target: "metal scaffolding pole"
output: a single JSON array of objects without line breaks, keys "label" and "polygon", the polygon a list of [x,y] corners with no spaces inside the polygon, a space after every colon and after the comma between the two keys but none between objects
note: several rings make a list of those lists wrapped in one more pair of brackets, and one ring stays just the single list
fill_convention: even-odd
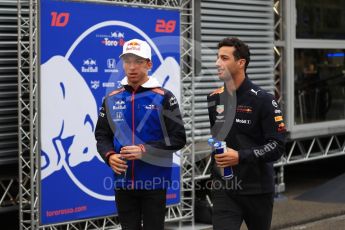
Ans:
[{"label": "metal scaffolding pole", "polygon": [[[275,38],[274,51],[275,58],[274,73],[274,84],[275,88],[274,93],[276,99],[283,108],[284,106],[284,97],[283,93],[284,79],[284,48],[285,50],[283,23],[283,9],[281,0],[275,0],[273,8],[274,18],[274,34]],[[284,174],[284,165],[285,159],[283,156],[281,160],[282,164],[277,167],[275,189],[276,193],[281,193],[285,191]],[[284,116],[287,113],[285,112]]]},{"label": "metal scaffolding pole", "polygon": [[18,202],[17,204],[18,198],[17,185],[19,184],[18,179],[13,176],[9,176],[5,175],[0,178],[0,211],[4,211],[15,210],[18,208]]},{"label": "metal scaffolding pole", "polygon": [[37,58],[38,44],[37,40],[38,36],[37,31],[38,27],[37,8],[38,4],[37,0],[18,0],[18,90],[18,121],[19,159],[19,204],[20,218],[20,229],[37,229],[39,224],[38,222],[39,218],[38,201],[39,185],[38,172],[39,166],[38,162],[39,158],[38,147],[38,106],[37,102],[38,68]]},{"label": "metal scaffolding pole", "polygon": [[195,164],[195,143],[194,132],[195,128],[194,119],[194,92],[194,56],[194,13],[193,0],[188,1],[182,1],[181,14],[181,73],[183,88],[182,102],[183,108],[183,116],[187,133],[187,146],[182,150],[181,161],[181,203],[180,207],[184,218],[189,221],[194,221],[194,197],[195,192],[194,187],[194,176],[195,172],[194,168]]}]

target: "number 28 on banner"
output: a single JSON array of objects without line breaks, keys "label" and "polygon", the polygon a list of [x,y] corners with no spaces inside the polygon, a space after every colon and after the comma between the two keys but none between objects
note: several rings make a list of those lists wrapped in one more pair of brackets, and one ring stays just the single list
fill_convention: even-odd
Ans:
[{"label": "number 28 on banner", "polygon": [[52,19],[51,24],[52,27],[65,27],[67,24],[68,23],[70,14],[66,12],[59,13],[55,12],[51,12]]},{"label": "number 28 on banner", "polygon": [[155,32],[170,33],[174,32],[176,24],[176,21],[174,20],[170,20],[166,22],[166,21],[162,19],[159,19],[156,21],[156,25]]}]

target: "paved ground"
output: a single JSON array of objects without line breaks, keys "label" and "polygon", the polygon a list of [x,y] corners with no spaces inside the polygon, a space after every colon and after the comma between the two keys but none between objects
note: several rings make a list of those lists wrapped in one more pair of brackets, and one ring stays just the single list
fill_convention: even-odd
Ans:
[{"label": "paved ground", "polygon": [[[279,198],[275,202],[272,225],[272,230],[345,230],[345,203],[325,203],[309,201],[296,200],[295,198],[301,194],[324,183],[341,174],[345,173],[345,157],[338,157],[330,160],[285,167],[286,185],[286,192]],[[18,218],[14,215],[0,213],[0,230],[14,230],[18,229]],[[197,224],[193,227],[187,227],[179,228],[175,226],[167,226],[166,230],[178,229],[189,230],[212,230],[212,226]],[[244,225],[241,230],[247,229]],[[344,196],[345,194],[339,194]]]},{"label": "paved ground", "polygon": [[283,230],[329,230],[344,230],[345,228],[345,215],[340,216],[334,217],[333,217],[309,223],[296,226],[282,229]]},{"label": "paved ground", "polygon": [[[286,167],[285,171],[286,181],[286,191],[281,198],[275,200],[272,224],[272,230],[290,230],[294,229],[319,230],[345,230],[345,203],[325,203],[310,201],[295,200],[295,198],[309,190],[319,186],[345,172],[345,157],[338,157],[324,161],[319,161]],[[247,229],[245,226],[241,229]]]},{"label": "paved ground", "polygon": [[[345,173],[345,157],[339,157],[322,162],[322,161],[286,167],[286,191],[283,195],[283,199],[278,199],[275,203],[272,225],[272,229],[282,229],[288,227],[299,225],[304,226],[309,226],[303,224],[337,216],[345,215],[345,203],[325,203],[309,201],[303,201],[294,199],[299,195],[307,191],[325,183],[329,180],[334,178],[341,174]],[[338,229],[335,227],[326,227],[330,224],[325,220],[325,226],[319,229]],[[339,229],[345,229],[345,221],[340,219],[336,222],[343,223]],[[312,227],[298,228],[301,229],[316,229],[316,227]],[[322,221],[320,221],[315,224],[322,226]]]}]

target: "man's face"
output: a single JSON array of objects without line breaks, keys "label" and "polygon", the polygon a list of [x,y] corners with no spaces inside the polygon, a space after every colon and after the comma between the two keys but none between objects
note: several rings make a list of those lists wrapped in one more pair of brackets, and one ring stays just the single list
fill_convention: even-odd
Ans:
[{"label": "man's face", "polygon": [[148,75],[148,70],[152,67],[152,63],[150,60],[142,58],[138,56],[130,54],[127,54],[122,57],[123,63],[123,68],[125,72],[128,79],[128,82],[134,84],[141,84],[145,82]]},{"label": "man's face", "polygon": [[222,46],[218,51],[217,59],[216,64],[218,72],[218,76],[220,80],[227,81],[231,80],[234,77],[238,74],[241,69],[243,69],[243,59],[235,60],[235,56],[234,58],[233,53],[235,51],[235,47],[226,46]]}]

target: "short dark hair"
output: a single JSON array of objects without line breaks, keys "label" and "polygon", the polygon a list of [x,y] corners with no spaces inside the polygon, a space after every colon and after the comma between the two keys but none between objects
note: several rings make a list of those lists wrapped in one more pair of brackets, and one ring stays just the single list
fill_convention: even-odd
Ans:
[{"label": "short dark hair", "polygon": [[218,44],[218,49],[224,46],[228,46],[236,48],[235,49],[235,51],[233,53],[235,60],[244,59],[246,60],[245,67],[245,71],[250,61],[250,51],[248,45],[246,44],[241,40],[237,38],[233,37],[234,38],[225,38],[221,40]]}]

